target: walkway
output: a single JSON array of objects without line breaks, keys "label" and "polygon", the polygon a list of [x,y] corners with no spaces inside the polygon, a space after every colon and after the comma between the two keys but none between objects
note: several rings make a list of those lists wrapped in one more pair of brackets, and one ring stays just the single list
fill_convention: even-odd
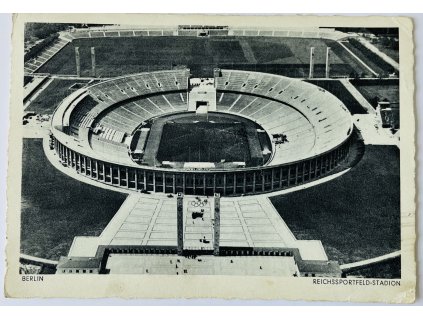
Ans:
[{"label": "walkway", "polygon": [[21,262],[23,260],[28,262],[31,263],[36,263],[50,265],[56,266],[58,263],[57,261],[36,257],[21,253],[19,258],[20,258]]},{"label": "walkway", "polygon": [[369,267],[397,258],[401,257],[401,250],[394,252],[377,257],[365,260],[352,263],[344,264],[340,266],[341,270],[345,273],[350,272]]}]

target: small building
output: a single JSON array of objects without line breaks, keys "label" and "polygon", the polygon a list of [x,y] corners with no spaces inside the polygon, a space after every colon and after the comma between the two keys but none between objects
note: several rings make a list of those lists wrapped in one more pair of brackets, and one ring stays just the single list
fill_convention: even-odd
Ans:
[{"label": "small building", "polygon": [[99,258],[89,257],[61,257],[57,266],[56,274],[99,274],[101,261]]}]

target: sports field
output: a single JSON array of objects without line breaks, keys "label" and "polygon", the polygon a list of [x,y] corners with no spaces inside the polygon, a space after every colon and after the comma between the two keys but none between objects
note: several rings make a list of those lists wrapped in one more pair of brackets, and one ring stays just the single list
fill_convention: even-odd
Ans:
[{"label": "sports field", "polygon": [[195,162],[219,162],[223,161],[230,162],[248,162],[250,158],[250,154],[246,131],[243,123],[234,124],[228,123],[221,123],[200,122],[196,123],[179,123],[177,124],[167,123],[163,128],[162,136],[157,157],[158,161]]},{"label": "sports field", "polygon": [[272,202],[297,239],[314,239],[321,240],[330,260],[338,260],[341,264],[353,262],[378,256],[395,251],[400,249],[400,184],[399,151],[396,146],[373,146],[367,145],[361,161],[348,172],[341,177],[311,188],[272,198]]},{"label": "sports field", "polygon": [[88,84],[90,81],[78,80],[54,79],[31,103],[26,109],[26,111],[33,111],[39,114],[52,114],[57,106],[63,101],[63,99],[76,90],[71,88],[75,83],[80,83],[84,85]]},{"label": "sports field", "polygon": [[99,235],[114,215],[126,198],[125,194],[106,190],[80,182],[60,172],[51,165],[44,153],[41,139],[23,139],[22,191],[21,234],[21,252],[34,256],[55,259],[67,254],[74,237],[78,235]]},{"label": "sports field", "polygon": [[211,76],[213,68],[217,67],[269,72],[289,76],[303,77],[308,76],[310,47],[315,47],[315,77],[324,76],[325,51],[327,46],[332,47],[331,64],[331,75],[336,76],[347,76],[354,70],[361,72],[365,70],[362,65],[358,62],[335,41],[318,39],[259,37],[221,37],[217,38],[181,37],[137,37],[119,38],[102,38],[80,39],[75,40],[69,44],[38,70],[38,72],[57,74],[76,74],[75,47],[79,47],[81,59],[81,68],[82,76],[90,76],[91,63],[90,48],[95,46],[96,50],[97,74],[101,77],[107,77],[139,72],[167,69],[177,66],[185,66],[191,68],[194,76]]}]

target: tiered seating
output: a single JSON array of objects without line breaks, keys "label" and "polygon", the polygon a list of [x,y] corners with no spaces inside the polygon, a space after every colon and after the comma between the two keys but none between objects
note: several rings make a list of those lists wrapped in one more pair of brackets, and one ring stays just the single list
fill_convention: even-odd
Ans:
[{"label": "tiered seating", "polygon": [[[186,90],[188,85],[187,79],[189,75],[189,70],[175,70],[150,73],[145,73],[117,78],[97,84],[88,88],[88,92],[99,105],[89,110],[89,114],[83,114],[91,119],[98,118],[97,123],[118,131],[130,134],[141,122],[158,115],[177,111],[186,110],[187,104],[186,92],[165,94],[165,96],[155,95],[156,93]],[[145,96],[141,99],[134,100],[109,110],[108,108],[117,103],[130,99],[136,98],[138,96]]]},{"label": "tiered seating", "polygon": [[167,102],[171,104],[174,109],[179,111],[183,111],[187,110],[187,93],[172,93],[168,94],[165,94],[161,95]]},{"label": "tiered seating", "polygon": [[220,111],[227,111],[233,103],[236,103],[237,99],[240,98],[240,94],[225,92],[221,93],[218,93],[217,96],[217,110]]},{"label": "tiered seating", "polygon": [[123,143],[105,139],[99,136],[92,134],[90,139],[90,143],[91,147],[94,151],[98,153],[106,154],[109,158],[117,160],[123,160],[129,158],[127,155],[127,145]]},{"label": "tiered seating", "polygon": [[164,113],[168,113],[173,112],[176,110],[168,103],[167,103],[165,99],[160,95],[156,96],[152,96],[146,99],[153,104],[153,106],[158,108]]},{"label": "tiered seating", "polygon": [[109,127],[113,129],[130,133],[133,130],[143,121],[141,120],[137,120],[132,113],[130,113],[121,108],[119,108],[114,111],[110,112],[98,120],[98,122],[100,125]]},{"label": "tiered seating", "polygon": [[70,130],[70,134],[77,136],[80,127],[90,127],[94,120],[94,117],[89,113],[98,103],[89,96],[86,96],[81,100],[71,113],[69,122]]},{"label": "tiered seating", "polygon": [[174,71],[166,71],[150,73],[143,73],[135,75],[122,77],[100,83],[89,88],[89,93],[100,102],[110,105],[130,98],[142,95],[158,93],[164,91],[171,91],[186,90],[188,87],[187,79],[189,75],[189,70],[176,70]]},{"label": "tiered seating", "polygon": [[107,127],[103,126],[100,124],[99,123],[96,127],[101,129],[101,132],[99,134],[100,137],[105,139],[120,143],[123,142],[125,135],[125,133],[120,131],[115,131],[117,130]]},{"label": "tiered seating", "polygon": [[[245,116],[257,122],[271,134],[283,133],[287,135],[289,144],[283,146],[285,151],[290,147],[294,150],[292,156],[303,151],[309,153],[312,148],[316,154],[328,150],[334,145],[344,140],[351,128],[351,116],[345,107],[335,96],[316,86],[302,81],[269,74],[222,70],[222,77],[216,79],[217,87],[219,92],[217,100],[217,110]],[[252,93],[260,96],[249,96],[237,93],[230,93],[235,91]],[[270,97],[279,101],[273,101],[265,97]],[[275,157],[273,163],[277,163],[279,159]],[[287,159],[285,154],[283,160]]]},{"label": "tiered seating", "polygon": [[252,93],[264,96],[272,97],[278,94],[279,92],[284,90],[293,81],[292,79],[274,75],[261,73],[238,71],[225,71],[221,73],[223,76],[216,79],[218,89],[230,91],[235,91]]}]

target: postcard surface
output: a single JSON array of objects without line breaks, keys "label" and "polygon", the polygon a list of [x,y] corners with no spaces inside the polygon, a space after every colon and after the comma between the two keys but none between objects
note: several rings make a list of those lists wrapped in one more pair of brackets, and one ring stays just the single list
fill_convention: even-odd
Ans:
[{"label": "postcard surface", "polygon": [[415,149],[413,23],[408,17],[352,17],[276,16],[85,14],[14,15],[9,143],[6,296],[19,298],[70,297],[278,299],[408,303],[415,300]]}]

